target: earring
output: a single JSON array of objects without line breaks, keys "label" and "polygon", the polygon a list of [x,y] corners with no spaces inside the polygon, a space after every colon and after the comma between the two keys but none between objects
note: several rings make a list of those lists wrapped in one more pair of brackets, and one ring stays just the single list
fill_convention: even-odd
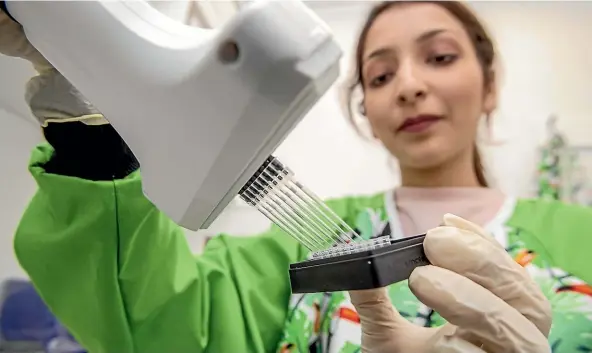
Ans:
[{"label": "earring", "polygon": [[485,143],[493,146],[501,144],[499,141],[496,141],[492,127],[492,120],[491,113],[486,113],[485,118],[485,126],[484,126],[486,130]]},{"label": "earring", "polygon": [[364,116],[366,115],[366,111],[363,100],[362,102],[360,102],[358,109],[359,114],[362,114],[360,115]]}]

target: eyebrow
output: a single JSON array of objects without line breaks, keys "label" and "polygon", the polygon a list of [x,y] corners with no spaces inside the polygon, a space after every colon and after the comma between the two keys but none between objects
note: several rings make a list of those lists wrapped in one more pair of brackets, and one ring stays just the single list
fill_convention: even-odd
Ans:
[{"label": "eyebrow", "polygon": [[[417,42],[424,42],[446,31],[445,29],[434,29],[425,32],[418,36],[415,40]],[[395,50],[389,47],[384,47],[373,51],[364,60],[368,60],[373,58],[390,54]]]}]

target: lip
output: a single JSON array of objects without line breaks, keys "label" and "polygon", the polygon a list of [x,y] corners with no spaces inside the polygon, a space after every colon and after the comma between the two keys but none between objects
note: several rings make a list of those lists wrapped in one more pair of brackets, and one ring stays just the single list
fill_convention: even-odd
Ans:
[{"label": "lip", "polygon": [[418,116],[406,118],[402,125],[398,129],[398,131],[401,131],[413,133],[418,133],[422,132],[426,130],[438,121],[442,119],[442,117],[434,115],[418,115]]}]

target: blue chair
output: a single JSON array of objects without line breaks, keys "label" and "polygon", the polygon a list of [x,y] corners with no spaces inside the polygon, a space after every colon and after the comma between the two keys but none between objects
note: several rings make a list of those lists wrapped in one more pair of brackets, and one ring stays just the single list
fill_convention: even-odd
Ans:
[{"label": "blue chair", "polygon": [[30,282],[25,280],[17,280],[11,279],[0,284],[0,352],[21,353],[86,353],[74,340],[60,324],[44,303]]}]

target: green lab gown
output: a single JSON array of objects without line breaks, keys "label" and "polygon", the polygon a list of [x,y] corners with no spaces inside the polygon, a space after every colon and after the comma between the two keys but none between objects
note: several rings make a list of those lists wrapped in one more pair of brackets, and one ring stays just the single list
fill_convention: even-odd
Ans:
[{"label": "green lab gown", "polygon": [[[38,189],[22,218],[15,237],[14,247],[18,260],[51,310],[83,346],[93,353],[233,353],[274,352],[284,337],[291,292],[287,273],[289,264],[306,258],[306,250],[276,228],[255,237],[236,237],[221,235],[209,241],[203,254],[196,256],[190,252],[183,230],[156,209],[142,194],[140,174],[136,171],[123,180],[95,182],[46,173],[42,166],[51,158],[52,148],[44,143],[33,151],[30,170],[38,185]],[[528,240],[531,249],[549,253],[556,265],[589,282],[592,278],[592,263],[589,258],[592,241],[592,212],[584,208],[559,206],[555,204],[527,204],[516,212],[521,227],[536,235]],[[330,201],[329,205],[350,224],[354,224],[359,211],[378,203],[376,198],[351,198]]]}]

